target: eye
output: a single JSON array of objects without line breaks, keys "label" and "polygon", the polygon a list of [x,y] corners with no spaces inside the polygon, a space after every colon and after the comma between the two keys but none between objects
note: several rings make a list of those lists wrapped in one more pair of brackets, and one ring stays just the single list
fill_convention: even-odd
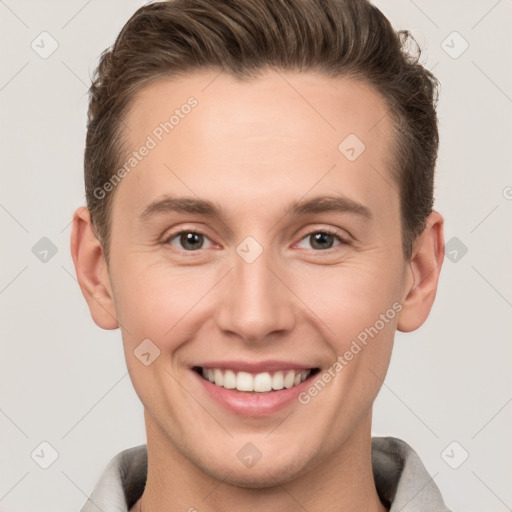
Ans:
[{"label": "eye", "polygon": [[340,243],[337,245],[348,245],[348,242],[342,238],[335,232],[327,229],[315,231],[310,233],[303,238],[300,243],[301,243],[305,240],[309,242],[312,248],[318,251],[327,250],[333,248],[333,242],[337,239]]},{"label": "eye", "polygon": [[204,245],[205,240],[209,240],[205,235],[199,232],[191,231],[182,231],[172,234],[164,240],[164,244],[169,244],[179,248],[177,249],[183,249],[190,252],[206,248]]},{"label": "eye", "polygon": [[[202,233],[190,230],[183,230],[168,236],[162,243],[168,244],[188,252],[192,252],[211,247],[212,244],[208,237]],[[328,229],[324,229],[311,232],[299,241],[299,247],[308,248],[303,246],[304,241],[308,241],[315,251],[324,251],[342,245],[348,245],[349,243],[335,232]],[[333,245],[336,240],[340,243]],[[205,243],[210,244],[205,246]]]}]

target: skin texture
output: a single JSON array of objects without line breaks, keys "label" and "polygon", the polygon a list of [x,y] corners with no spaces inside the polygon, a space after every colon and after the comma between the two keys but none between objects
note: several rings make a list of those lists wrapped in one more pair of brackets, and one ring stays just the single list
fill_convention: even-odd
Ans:
[{"label": "skin texture", "polygon": [[[134,151],[154,129],[193,95],[199,103],[116,187],[112,211],[111,261],[107,268],[101,246],[93,234],[87,208],[78,208],[74,214],[71,249],[79,282],[95,323],[105,329],[121,328],[127,366],[135,389],[144,406],[149,462],[147,485],[141,500],[143,510],[259,510],[278,511],[385,510],[376,493],[371,466],[371,407],[386,375],[396,330],[413,331],[425,322],[434,300],[444,252],[442,215],[432,212],[408,262],[402,255],[399,196],[389,171],[392,140],[391,121],[381,96],[364,83],[317,74],[268,70],[253,81],[242,82],[225,73],[204,70],[178,78],[165,78],[140,90],[126,117],[128,147]],[[277,413],[262,417],[239,416],[222,408],[207,395],[190,367],[205,361],[266,360],[292,361],[327,371],[363,329],[373,325],[396,302],[402,309],[307,406],[296,401]],[[302,215],[285,215],[290,202],[326,195],[347,197],[371,209],[371,220],[354,213],[325,212]],[[220,205],[226,217],[193,213],[164,212],[143,221],[138,218],[148,204],[167,195],[207,199]],[[355,161],[349,161],[337,147],[351,132],[364,142],[366,149]],[[133,350],[148,337],[160,348],[160,356],[149,366],[142,365]],[[254,262],[248,264],[235,250],[250,235],[264,250]],[[236,454],[249,441],[263,454],[258,463],[248,469]],[[186,250],[176,234],[182,229],[203,233],[194,250]],[[335,229],[336,235],[319,246],[311,235]]]}]

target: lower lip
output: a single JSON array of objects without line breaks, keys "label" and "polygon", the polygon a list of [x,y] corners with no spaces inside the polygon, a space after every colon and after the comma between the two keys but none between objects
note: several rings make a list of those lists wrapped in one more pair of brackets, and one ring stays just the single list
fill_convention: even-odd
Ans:
[{"label": "lower lip", "polygon": [[303,382],[291,388],[282,390],[262,393],[254,392],[243,392],[228,389],[218,386],[203,378],[196,372],[192,370],[192,372],[199,381],[211,398],[229,411],[238,415],[247,416],[269,416],[278,412],[294,402],[298,402],[298,396],[309,384],[309,377]]}]

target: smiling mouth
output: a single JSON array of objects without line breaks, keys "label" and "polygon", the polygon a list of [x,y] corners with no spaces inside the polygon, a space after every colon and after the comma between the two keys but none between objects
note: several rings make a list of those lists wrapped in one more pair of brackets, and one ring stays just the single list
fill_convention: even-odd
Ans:
[{"label": "smiling mouth", "polygon": [[296,370],[290,369],[281,371],[263,372],[255,374],[243,371],[236,371],[228,369],[212,368],[207,368],[196,366],[191,368],[204,379],[217,386],[230,390],[243,392],[266,393],[292,388],[299,385],[306,380],[319,372],[319,368],[313,368],[306,370]]}]

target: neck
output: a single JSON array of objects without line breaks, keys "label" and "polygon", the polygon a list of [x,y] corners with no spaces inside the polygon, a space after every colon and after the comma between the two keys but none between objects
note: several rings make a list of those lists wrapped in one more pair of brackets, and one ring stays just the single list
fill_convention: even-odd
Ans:
[{"label": "neck", "polygon": [[264,488],[245,488],[227,483],[229,474],[224,481],[213,478],[184,456],[170,441],[154,422],[149,414],[145,414],[147,437],[148,461],[148,475],[143,495],[131,511],[165,512],[179,510],[209,512],[226,512],[234,510],[241,512],[259,510],[291,512],[301,509],[311,512],[349,510],[363,510],[367,512],[388,512],[379,499],[374,482],[371,460],[371,409],[367,416],[354,431],[340,449],[319,460],[310,469],[293,480],[283,483],[279,481],[279,475],[273,475],[275,484]]}]

